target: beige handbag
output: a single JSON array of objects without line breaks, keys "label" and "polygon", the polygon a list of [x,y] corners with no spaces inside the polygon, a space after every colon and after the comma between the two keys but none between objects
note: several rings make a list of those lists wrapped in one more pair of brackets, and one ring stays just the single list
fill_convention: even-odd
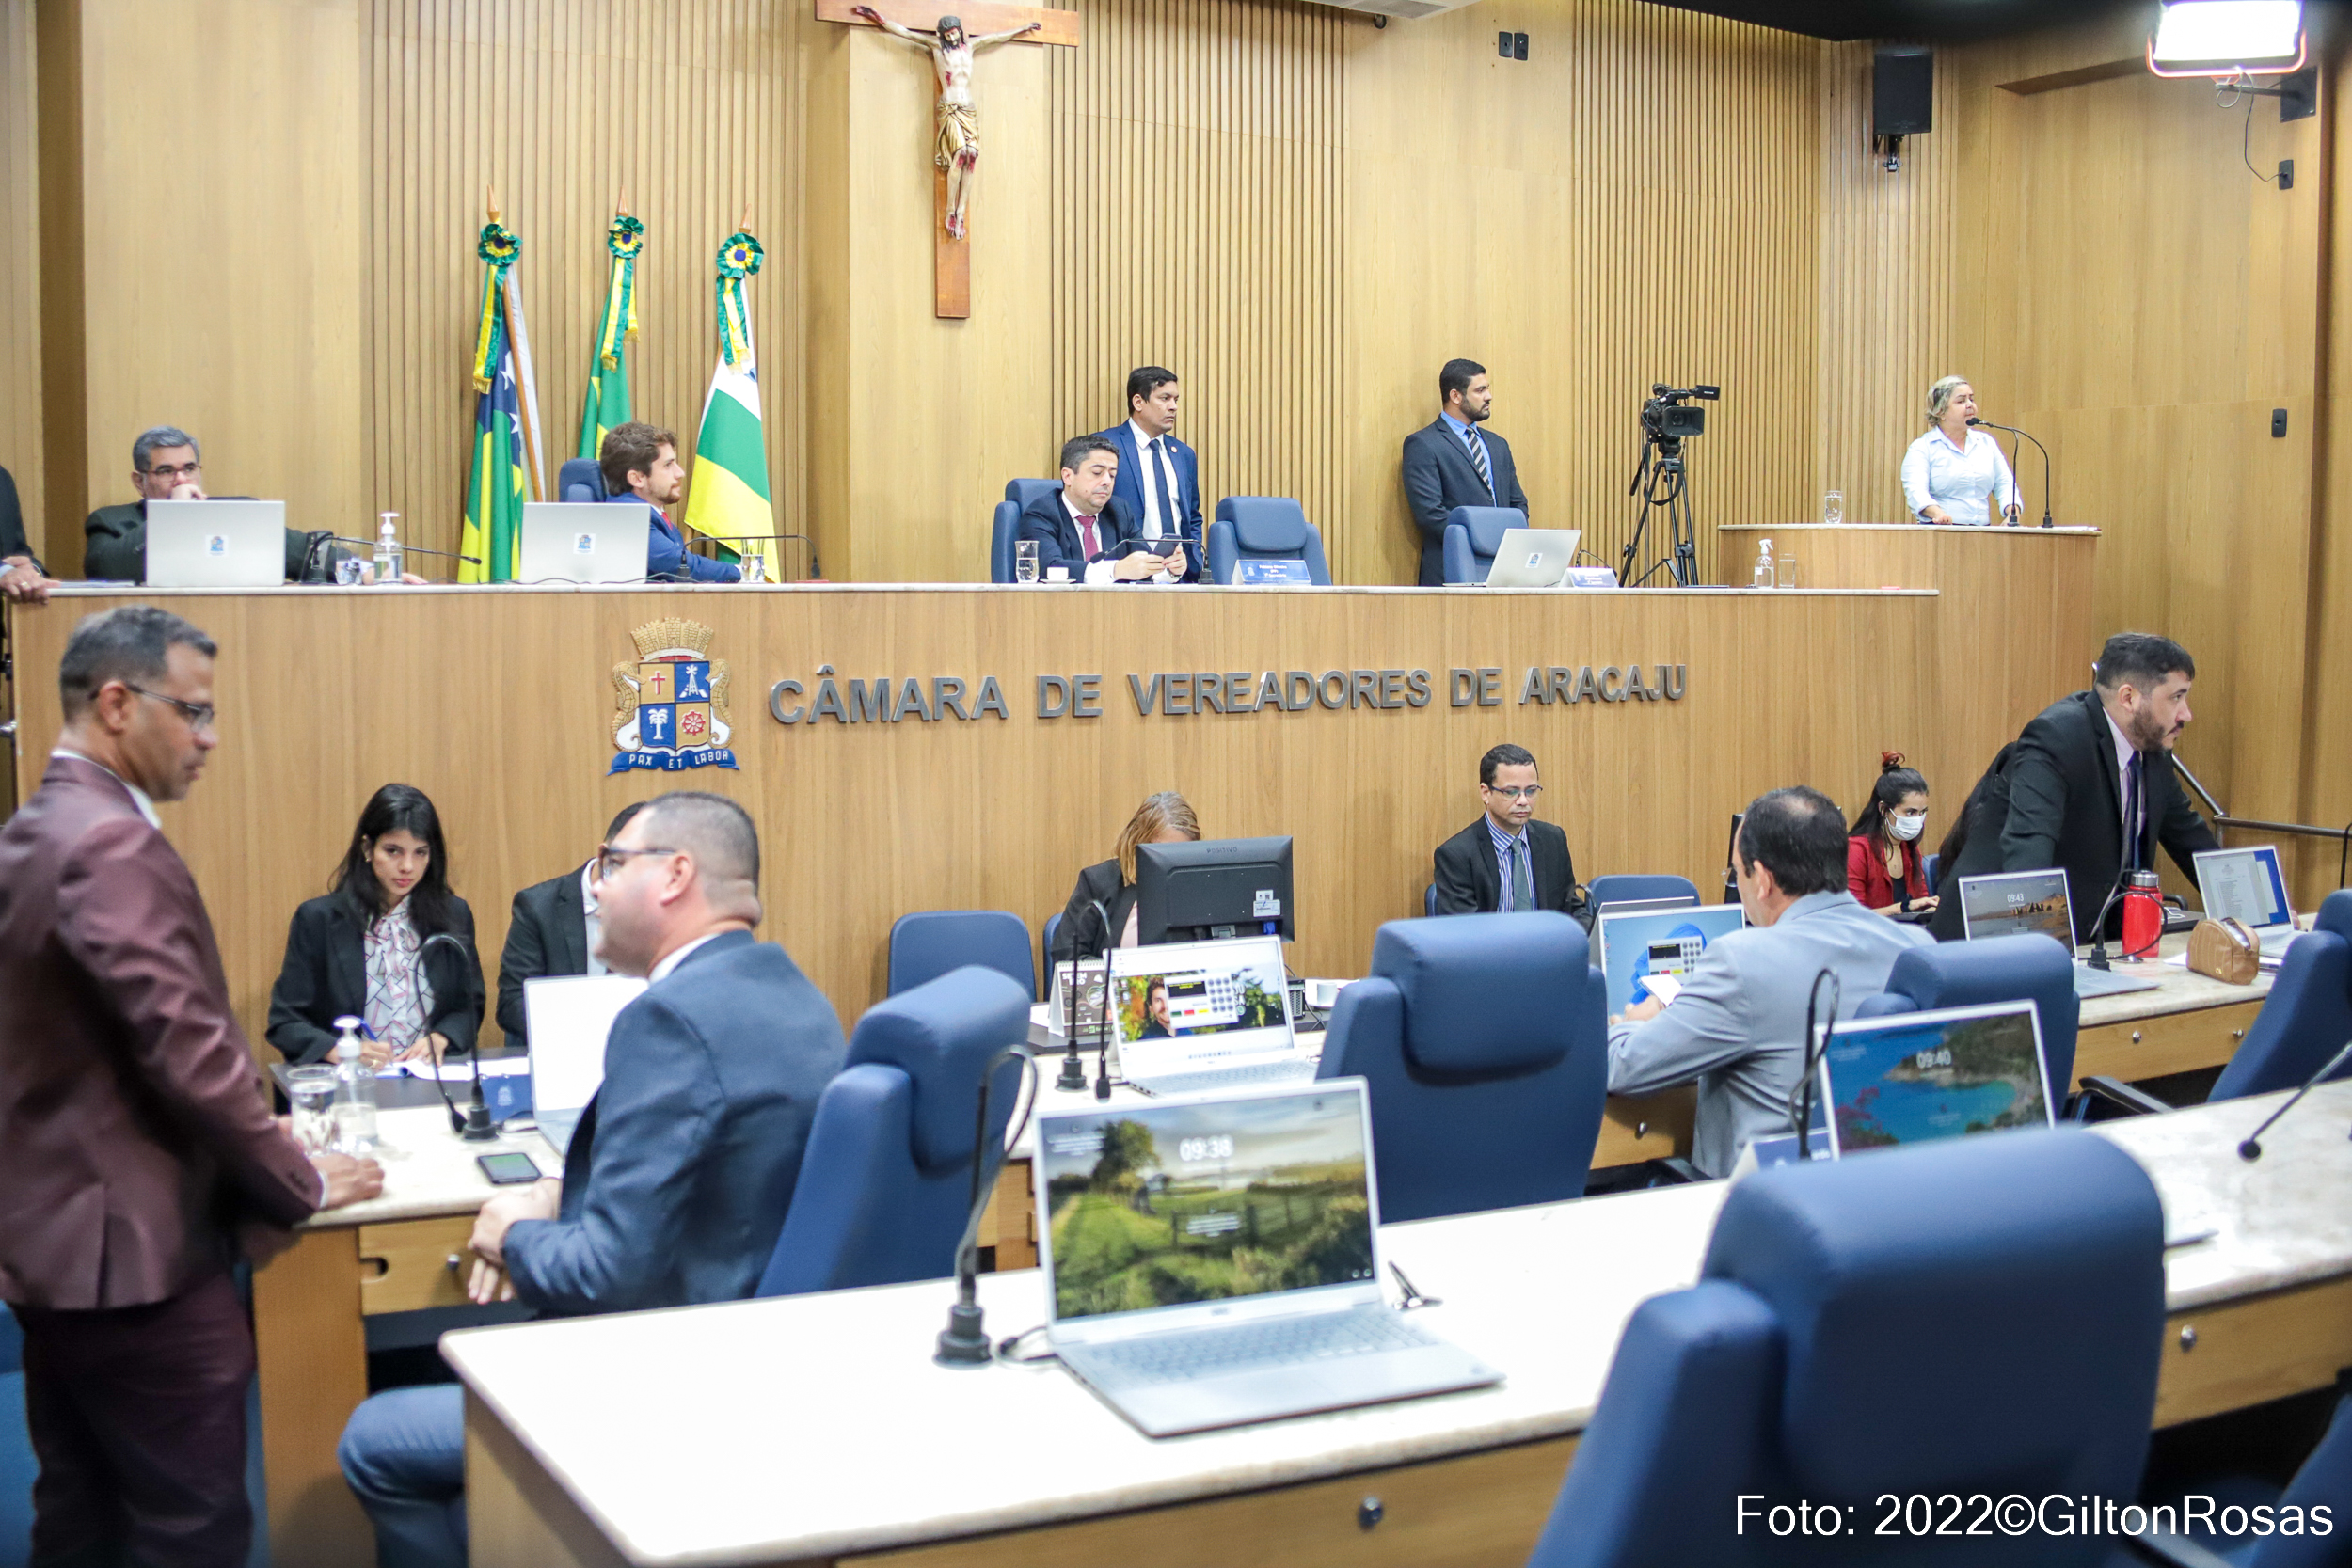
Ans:
[{"label": "beige handbag", "polygon": [[2227,918],[2200,920],[2190,935],[2187,951],[2187,967],[2196,973],[2233,985],[2250,985],[2260,972],[2259,941],[2239,920]]}]

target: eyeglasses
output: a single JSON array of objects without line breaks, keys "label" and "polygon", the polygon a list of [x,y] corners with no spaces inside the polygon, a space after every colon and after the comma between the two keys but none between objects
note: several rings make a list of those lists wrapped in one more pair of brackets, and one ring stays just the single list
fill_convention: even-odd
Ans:
[{"label": "eyeglasses", "polygon": [[135,693],[168,705],[182,713],[187,720],[192,729],[199,731],[214,729],[216,718],[215,705],[192,704],[169,695],[139,687],[126,682],[126,689]]},{"label": "eyeglasses", "polygon": [[166,478],[176,482],[193,479],[201,469],[200,462],[192,462],[180,465],[158,465],[139,471],[149,475]]},{"label": "eyeglasses", "polygon": [[1482,785],[1486,792],[1512,800],[1527,800],[1532,801],[1543,792],[1543,786],[1536,785],[1520,788],[1511,788],[1490,785]]},{"label": "eyeglasses", "polygon": [[608,846],[600,847],[596,863],[596,876],[598,880],[608,880],[615,877],[628,859],[641,856],[680,854],[684,851],[664,847],[616,848]]}]

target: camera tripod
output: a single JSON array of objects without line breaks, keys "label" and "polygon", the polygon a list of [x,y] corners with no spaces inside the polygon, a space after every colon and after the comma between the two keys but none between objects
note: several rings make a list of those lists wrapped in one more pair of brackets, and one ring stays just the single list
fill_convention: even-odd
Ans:
[{"label": "camera tripod", "polygon": [[[1689,499],[1681,436],[1645,433],[1638,467],[1628,495],[1640,498],[1635,527],[1625,547],[1618,577],[1621,586],[1640,586],[1661,565],[1670,564],[1670,577],[1677,586],[1696,586],[1695,525]],[[1664,513],[1669,542],[1666,553],[1637,578],[1633,575],[1653,513]]]}]

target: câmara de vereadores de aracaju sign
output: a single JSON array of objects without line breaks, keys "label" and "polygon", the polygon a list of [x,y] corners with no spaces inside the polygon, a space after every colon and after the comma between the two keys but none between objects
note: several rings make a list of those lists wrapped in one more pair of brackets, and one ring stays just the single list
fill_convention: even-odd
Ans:
[{"label": "c\u00e2mara de vereadores de aracaju sign", "polygon": [[[1423,708],[1443,695],[1449,707],[1506,705],[1509,689],[1502,667],[1450,668],[1440,683],[1428,669],[1156,673],[1125,674],[1126,690],[1137,715],[1168,717]],[[825,664],[808,681],[782,678],[770,687],[768,707],[773,721],[786,725],[970,721],[988,717],[1009,720],[1009,705],[997,677],[916,676],[842,677]],[[1526,666],[1516,681],[1518,704],[1562,705],[1681,701],[1687,689],[1687,664],[1630,663],[1624,665]],[[1081,673],[1035,676],[1034,715],[1041,720],[1102,718],[1104,675]]]}]

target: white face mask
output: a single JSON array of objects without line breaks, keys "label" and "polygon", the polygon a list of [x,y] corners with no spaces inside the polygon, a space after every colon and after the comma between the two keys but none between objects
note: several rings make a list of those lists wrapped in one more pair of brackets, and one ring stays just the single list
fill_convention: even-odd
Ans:
[{"label": "white face mask", "polygon": [[1907,842],[1918,838],[1923,832],[1926,820],[1925,816],[1893,816],[1886,818],[1889,832],[1896,840]]}]

